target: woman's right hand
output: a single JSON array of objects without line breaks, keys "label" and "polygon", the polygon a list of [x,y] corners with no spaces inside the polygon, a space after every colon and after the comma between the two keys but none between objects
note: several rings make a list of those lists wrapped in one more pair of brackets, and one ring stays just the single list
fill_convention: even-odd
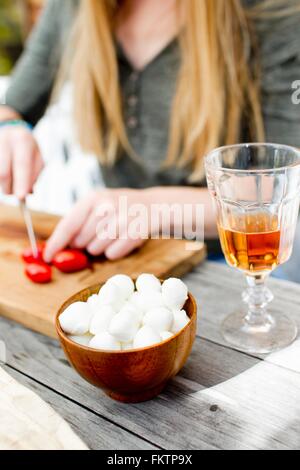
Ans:
[{"label": "woman's right hand", "polygon": [[13,194],[22,201],[32,190],[34,184],[44,165],[37,142],[31,132],[24,126],[11,126],[7,125],[0,129],[0,187],[5,194]]}]

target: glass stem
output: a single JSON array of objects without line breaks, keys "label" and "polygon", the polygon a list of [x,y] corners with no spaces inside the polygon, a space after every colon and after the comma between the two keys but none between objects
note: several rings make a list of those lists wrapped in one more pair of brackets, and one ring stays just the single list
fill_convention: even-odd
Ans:
[{"label": "glass stem", "polygon": [[255,326],[265,326],[268,322],[268,317],[266,309],[268,305],[274,298],[272,293],[265,285],[265,281],[268,275],[247,275],[246,277],[248,286],[246,290],[243,292],[242,297],[243,301],[247,304],[248,311],[245,319],[248,325]]}]

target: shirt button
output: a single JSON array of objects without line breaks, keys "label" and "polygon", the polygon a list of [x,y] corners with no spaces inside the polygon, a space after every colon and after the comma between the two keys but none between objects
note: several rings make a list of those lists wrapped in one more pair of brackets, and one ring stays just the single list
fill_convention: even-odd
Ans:
[{"label": "shirt button", "polygon": [[132,95],[128,97],[128,101],[127,101],[129,106],[134,107],[136,106],[138,99],[136,95]]},{"label": "shirt button", "polygon": [[129,77],[132,82],[136,82],[139,76],[137,72],[133,72],[129,75],[131,76]]},{"label": "shirt button", "polygon": [[137,119],[133,116],[132,116],[128,118],[127,123],[128,128],[133,129],[135,129],[136,128],[138,123]]}]

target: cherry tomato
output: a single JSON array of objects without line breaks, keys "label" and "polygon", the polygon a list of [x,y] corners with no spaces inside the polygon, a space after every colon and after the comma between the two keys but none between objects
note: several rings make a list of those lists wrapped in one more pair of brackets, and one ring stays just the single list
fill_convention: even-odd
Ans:
[{"label": "cherry tomato", "polygon": [[22,257],[25,263],[29,264],[39,262],[43,262],[43,255],[44,245],[42,244],[40,244],[37,246],[38,250],[38,254],[37,258],[35,258],[31,248],[29,247],[23,250],[22,255]]},{"label": "cherry tomato", "polygon": [[86,269],[88,266],[88,259],[86,255],[82,251],[74,249],[67,249],[57,253],[52,262],[55,267],[59,270],[64,273],[72,273],[80,271]]},{"label": "cherry tomato", "polygon": [[52,271],[50,266],[45,263],[34,262],[36,263],[27,264],[25,271],[26,276],[34,283],[43,284],[51,282],[52,278]]}]

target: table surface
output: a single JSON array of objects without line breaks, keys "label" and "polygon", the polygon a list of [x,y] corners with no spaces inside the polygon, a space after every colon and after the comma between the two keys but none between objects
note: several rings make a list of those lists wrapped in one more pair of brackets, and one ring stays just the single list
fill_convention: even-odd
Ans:
[{"label": "table surface", "polygon": [[[7,362],[4,368],[9,374],[43,398],[64,418],[91,449],[123,450],[144,449],[282,449],[300,449],[300,339],[284,350],[266,357],[260,357],[239,352],[225,344],[220,333],[220,325],[222,318],[236,309],[241,302],[240,297],[244,279],[238,272],[222,265],[206,262],[184,278],[198,302],[198,332],[193,351],[185,367],[158,398],[141,404],[127,405],[112,401],[100,391],[87,383],[77,375],[69,365],[57,341],[32,332],[0,317],[0,340],[5,341],[7,348]],[[275,295],[274,308],[281,310],[293,317],[300,327],[300,285],[271,279],[269,284]]]}]

